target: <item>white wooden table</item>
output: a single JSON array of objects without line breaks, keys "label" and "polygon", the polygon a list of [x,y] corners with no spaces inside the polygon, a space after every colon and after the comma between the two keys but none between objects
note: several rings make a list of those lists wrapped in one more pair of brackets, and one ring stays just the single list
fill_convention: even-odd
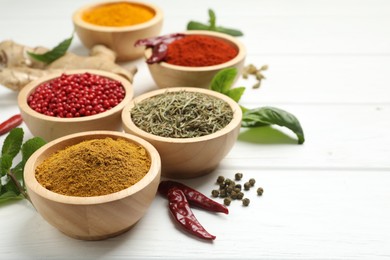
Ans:
[{"label": "white wooden table", "polygon": [[[241,79],[237,84],[248,87],[241,103],[246,107],[273,106],[287,110],[297,116],[305,130],[306,142],[297,146],[295,136],[286,129],[271,127],[243,131],[233,149],[211,175],[183,182],[209,195],[217,175],[232,176],[238,171],[244,173],[244,178],[254,177],[265,190],[263,197],[257,197],[254,191],[250,193],[251,205],[245,209],[239,202],[232,203],[229,215],[218,215],[199,210],[193,210],[200,221],[217,239],[211,243],[198,240],[180,231],[170,219],[165,200],[158,195],[144,218],[129,232],[108,240],[92,242],[80,241],[67,237],[45,222],[25,200],[0,205],[0,259],[273,259],[390,259],[390,28],[390,2],[385,0],[344,0],[308,1],[304,0],[186,1],[172,1],[154,0],[165,11],[165,21],[162,34],[184,31],[188,20],[208,21],[207,11],[210,7],[216,12],[218,24],[242,29],[246,35],[240,38],[248,49],[247,64],[269,65],[269,70],[264,73],[267,78],[259,90],[250,89],[254,81]],[[0,40],[10,39],[31,46],[39,45],[53,46],[72,33],[71,15],[74,10],[89,1],[76,0],[58,1],[0,0]],[[17,113],[16,92],[0,87],[0,122]],[[144,62],[139,60],[131,63],[137,65],[139,70],[134,83],[136,95],[156,88]],[[85,55],[87,51],[76,37],[70,50]],[[25,139],[32,137],[25,125]]]}]

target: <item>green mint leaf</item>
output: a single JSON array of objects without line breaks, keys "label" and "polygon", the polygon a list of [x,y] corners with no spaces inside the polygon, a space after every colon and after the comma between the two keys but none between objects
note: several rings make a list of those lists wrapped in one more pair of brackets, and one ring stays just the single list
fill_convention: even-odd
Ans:
[{"label": "green mint leaf", "polygon": [[220,70],[213,78],[210,85],[210,89],[211,89],[220,93],[227,95],[233,84],[235,78],[237,74],[237,69],[235,68],[225,68],[227,69]]},{"label": "green mint leaf", "polygon": [[70,38],[66,39],[60,43],[55,47],[53,49],[42,54],[38,54],[30,52],[27,52],[29,56],[39,61],[49,64],[61,57],[66,53],[73,39],[73,33]]},{"label": "green mint leaf", "polygon": [[260,107],[262,108],[251,109],[244,112],[242,122],[242,127],[253,127],[269,125],[275,124],[284,127],[286,127],[292,131],[297,135],[298,139],[298,144],[303,144],[305,140],[303,130],[298,120],[295,116],[288,112],[274,107]]},{"label": "green mint leaf", "polygon": [[208,10],[209,18],[209,26],[211,30],[215,30],[216,26],[216,17],[215,12],[211,9]]},{"label": "green mint leaf", "polygon": [[11,190],[12,191],[8,191],[4,185],[0,191],[0,203],[10,200],[21,199],[23,199],[23,197],[20,193],[18,194]]},{"label": "green mint leaf", "polygon": [[24,132],[22,128],[14,128],[14,129],[10,131],[4,141],[2,148],[1,154],[2,156],[7,155],[11,156],[11,160],[19,153],[23,140]]},{"label": "green mint leaf", "polygon": [[209,30],[209,25],[204,24],[199,22],[194,21],[190,21],[187,25],[187,30]]},{"label": "green mint leaf", "polygon": [[11,169],[12,172],[16,179],[20,182],[24,181],[23,180],[23,173],[25,162],[20,161],[15,167]]},{"label": "green mint leaf", "polygon": [[245,87],[236,87],[231,89],[227,92],[227,96],[228,96],[234,100],[234,101],[239,102],[239,101],[241,98],[245,90]]},{"label": "green mint leaf", "polygon": [[4,154],[0,159],[0,169],[1,177],[6,175],[9,171],[11,169],[12,165],[13,158],[8,154]]},{"label": "green mint leaf", "polygon": [[47,143],[41,138],[39,137],[33,137],[25,142],[22,146],[21,151],[22,149],[22,162],[24,162],[25,163],[28,159],[35,151]]}]

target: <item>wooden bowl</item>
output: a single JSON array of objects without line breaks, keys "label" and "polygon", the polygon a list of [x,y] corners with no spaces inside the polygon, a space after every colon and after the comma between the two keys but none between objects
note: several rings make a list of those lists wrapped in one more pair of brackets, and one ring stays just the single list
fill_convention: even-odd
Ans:
[{"label": "wooden bowl", "polygon": [[[151,144],[140,138],[129,134],[110,131],[90,131],[66,136],[48,143],[35,152],[27,161],[24,170],[24,178],[28,194],[33,204],[36,209],[46,221],[68,236],[79,239],[86,240],[99,240],[104,239],[118,235],[128,230],[139,221],[148,209],[154,198],[159,184],[161,172],[161,163],[159,155],[157,151]],[[84,197],[68,196],[53,192],[45,188],[39,183],[35,177],[35,169],[45,159],[55,152],[85,140],[106,138],[107,137],[115,139],[121,138],[142,146],[147,152],[151,160],[151,165],[147,174],[138,182],[130,187],[115,193],[100,196],[88,197]]]},{"label": "wooden bowl", "polygon": [[111,109],[99,114],[75,118],[62,118],[44,115],[33,110],[27,103],[27,99],[30,95],[40,84],[58,77],[63,73],[54,73],[40,78],[27,84],[18,94],[18,104],[23,120],[33,135],[41,137],[47,142],[66,135],[85,131],[100,130],[122,131],[121,112],[124,107],[133,97],[134,93],[132,84],[124,78],[109,72],[94,70],[70,70],[65,72],[67,74],[75,74],[87,72],[109,78],[121,82],[126,92],[124,99],[116,106]]},{"label": "wooden bowl", "polygon": [[[181,178],[181,179],[198,177],[212,172],[231,149],[237,139],[241,126],[242,112],[239,106],[235,101],[224,95],[208,89],[178,87],[178,88],[161,89],[149,92],[139,96],[126,105],[122,112],[122,116],[123,128],[125,132],[136,135],[149,142],[157,149],[161,157],[162,163],[162,175],[171,178]],[[131,118],[130,112],[136,103],[149,98],[170,91],[181,91],[198,92],[219,98],[227,102],[233,110],[233,118],[229,124],[224,128],[214,133],[205,136],[192,138],[171,138],[154,135],[142,130],[135,125]]]},{"label": "wooden bowl", "polygon": [[[127,61],[136,59],[142,57],[144,51],[143,47],[135,47],[134,43],[139,39],[157,36],[161,31],[163,23],[163,13],[160,8],[152,4],[139,1],[128,0],[121,0],[117,1],[106,1],[87,5],[80,8],[73,14],[73,22],[77,35],[85,47],[90,48],[98,44],[104,45],[113,50],[117,55],[117,61]],[[111,4],[116,2],[123,2],[137,4],[151,10],[155,13],[154,17],[150,20],[143,23],[130,26],[124,26],[118,27],[94,25],[83,20],[82,16],[85,11],[101,5]]]},{"label": "wooden bowl", "polygon": [[[173,65],[165,62],[161,62],[152,64],[147,64],[152,77],[156,84],[159,88],[178,87],[186,87],[209,88],[212,79],[218,71],[227,68],[233,67],[237,68],[238,72],[235,80],[237,80],[241,74],[243,68],[246,55],[246,50],[244,46],[240,41],[233,37],[225,34],[208,31],[188,31],[183,33],[213,37],[224,41],[234,46],[239,51],[236,57],[224,63],[212,66],[196,67],[192,67]],[[148,59],[152,54],[152,49],[148,47],[145,51],[145,58]]]}]

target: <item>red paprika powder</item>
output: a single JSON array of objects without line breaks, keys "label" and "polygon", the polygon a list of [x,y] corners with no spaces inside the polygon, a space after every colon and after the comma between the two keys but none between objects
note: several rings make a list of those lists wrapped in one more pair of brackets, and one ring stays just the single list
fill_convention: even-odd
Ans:
[{"label": "red paprika powder", "polygon": [[169,44],[166,56],[164,60],[170,64],[182,66],[195,67],[211,66],[227,62],[237,56],[238,50],[231,45],[222,40],[206,36],[194,35],[188,35]]}]

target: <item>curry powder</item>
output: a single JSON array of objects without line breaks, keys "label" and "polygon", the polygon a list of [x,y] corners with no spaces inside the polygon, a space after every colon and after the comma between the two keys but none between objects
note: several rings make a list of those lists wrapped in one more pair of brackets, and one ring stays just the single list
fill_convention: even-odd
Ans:
[{"label": "curry powder", "polygon": [[85,197],[105,195],[123,190],[133,185],[143,178],[150,169],[151,162],[147,152],[143,147],[128,141],[121,139],[104,138],[106,139],[96,139],[85,141],[68,147],[53,154],[47,158],[36,168],[35,175],[38,182],[44,187],[49,190],[63,195]]},{"label": "curry powder", "polygon": [[82,17],[84,21],[93,24],[103,26],[121,27],[122,26],[130,26],[143,23],[153,18],[155,14],[152,10],[145,6],[122,2],[118,2],[120,3],[116,3],[101,5],[84,12]]}]

